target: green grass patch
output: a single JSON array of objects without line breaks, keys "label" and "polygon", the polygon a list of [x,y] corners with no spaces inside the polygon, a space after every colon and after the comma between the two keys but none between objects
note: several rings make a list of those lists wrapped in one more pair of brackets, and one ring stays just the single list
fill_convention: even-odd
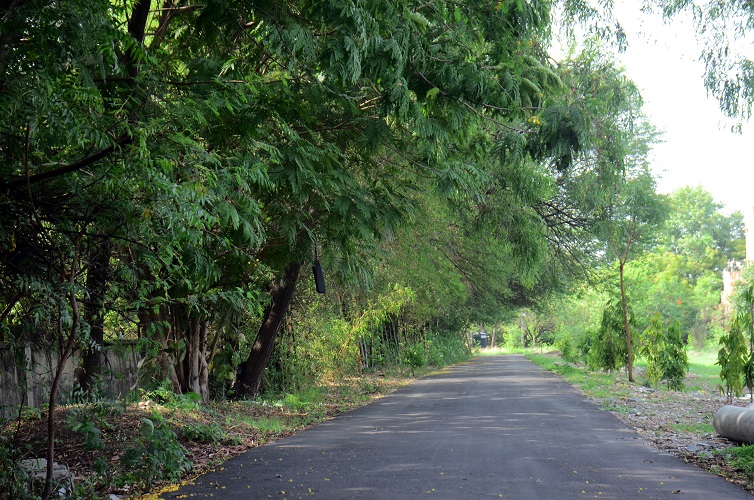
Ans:
[{"label": "green grass patch", "polygon": [[671,423],[669,426],[674,430],[678,432],[682,432],[694,434],[698,435],[709,434],[714,434],[715,432],[713,425],[704,423]]},{"label": "green grass patch", "polygon": [[525,357],[545,369],[561,374],[565,380],[581,389],[587,396],[598,399],[613,398],[617,398],[623,396],[628,396],[630,392],[627,386],[616,382],[616,373],[592,372],[584,367],[565,362],[558,356],[529,353]]},{"label": "green grass patch", "polygon": [[600,403],[600,408],[603,410],[626,414],[634,411],[632,408],[626,405],[618,403],[614,401],[607,400]]},{"label": "green grass patch", "polygon": [[[624,376],[624,372],[616,373],[592,372],[583,366],[565,362],[560,357],[551,353],[542,354],[529,350],[524,352],[526,357],[543,368],[561,374],[569,382],[577,386],[589,396],[596,398],[617,397],[628,393],[623,394],[621,384],[616,384],[616,380]],[[715,364],[717,360],[717,351],[703,351],[689,350],[688,354],[689,360],[689,369],[685,381],[686,388],[684,392],[717,392],[720,381],[719,375],[720,366]],[[646,361],[637,357],[634,363],[635,373],[638,382],[642,379],[636,374],[641,374],[646,368]],[[504,352],[496,352],[500,355]]]},{"label": "green grass patch", "polygon": [[754,445],[745,445],[728,448],[720,451],[719,453],[723,454],[727,462],[741,471],[746,476],[749,481],[754,480]]},{"label": "green grass patch", "polygon": [[243,422],[263,434],[277,434],[282,432],[287,427],[280,418],[258,417],[260,418],[251,418]]},{"label": "green grass patch", "polygon": [[687,376],[687,387],[689,391],[716,391],[721,381],[719,376],[720,372],[720,366],[716,364],[717,360],[717,351],[689,351],[689,372]]}]

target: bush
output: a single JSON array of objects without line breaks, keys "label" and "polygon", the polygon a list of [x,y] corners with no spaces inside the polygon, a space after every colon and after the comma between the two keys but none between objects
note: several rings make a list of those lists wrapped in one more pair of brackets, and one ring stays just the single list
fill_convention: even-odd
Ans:
[{"label": "bush", "polygon": [[102,449],[104,444],[101,438],[101,430],[111,430],[112,426],[107,419],[108,416],[120,414],[124,409],[120,406],[109,402],[101,401],[94,401],[72,408],[68,413],[66,419],[66,424],[71,431],[81,434],[84,439],[84,448],[90,451],[95,450]]},{"label": "bush", "polygon": [[427,366],[427,358],[423,343],[417,343],[409,346],[404,349],[404,363],[413,368],[421,368]]},{"label": "bush", "polygon": [[[609,371],[617,370],[626,365],[628,357],[627,347],[623,327],[623,312],[620,300],[611,300],[605,306],[599,330],[591,340],[590,344],[588,361],[591,368]],[[629,323],[636,325],[633,316],[630,312]]]},{"label": "bush", "polygon": [[135,446],[128,448],[120,459],[120,463],[126,471],[119,481],[128,484],[138,483],[150,488],[155,481],[164,480],[177,481],[191,469],[192,464],[186,457],[186,450],[178,441],[177,436],[167,423],[159,414],[153,413],[151,419],[142,418],[141,436],[134,440]]},{"label": "bush", "polygon": [[428,333],[427,338],[428,350],[426,364],[437,367],[443,367],[458,362],[469,359],[472,353],[464,340],[460,335],[433,333]]},{"label": "bush", "polygon": [[685,387],[684,381],[688,368],[688,357],[686,351],[686,346],[682,337],[680,324],[677,320],[675,323],[669,326],[665,332],[665,336],[663,344],[663,348],[660,354],[659,363],[662,378],[667,381],[668,389],[681,390]]},{"label": "bush", "polygon": [[11,435],[4,433],[0,435],[0,493],[0,498],[9,498],[22,500],[31,498],[28,485],[28,475],[23,469],[17,465],[20,455],[14,444],[14,441]]},{"label": "bush", "polygon": [[567,361],[572,362],[576,362],[578,355],[578,350],[572,340],[571,335],[567,333],[559,338],[555,346],[560,350],[562,358]]},{"label": "bush", "polygon": [[226,436],[226,432],[216,423],[211,424],[192,424],[188,425],[181,430],[181,433],[184,438],[190,441],[209,443],[214,444],[223,440]]}]

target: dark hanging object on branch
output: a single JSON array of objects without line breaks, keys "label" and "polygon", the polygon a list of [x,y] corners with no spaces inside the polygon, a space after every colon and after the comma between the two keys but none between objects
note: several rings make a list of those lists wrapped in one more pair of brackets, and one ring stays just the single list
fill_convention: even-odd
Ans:
[{"label": "dark hanging object on branch", "polygon": [[312,267],[314,278],[316,290],[319,294],[324,294],[326,290],[323,271],[321,265],[319,258],[317,244],[315,244],[315,256],[314,263]]}]

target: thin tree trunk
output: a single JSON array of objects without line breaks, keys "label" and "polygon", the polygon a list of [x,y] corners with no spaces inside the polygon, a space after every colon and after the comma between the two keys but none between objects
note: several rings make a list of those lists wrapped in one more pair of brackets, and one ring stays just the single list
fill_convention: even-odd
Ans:
[{"label": "thin tree trunk", "polygon": [[56,406],[56,399],[65,363],[68,358],[71,354],[80,326],[80,317],[78,303],[74,288],[77,262],[74,257],[68,282],[71,289],[69,292],[69,301],[71,308],[71,312],[72,322],[70,334],[62,350],[57,364],[48,402],[48,421],[47,450],[46,454],[47,466],[45,480],[45,486],[42,495],[42,500],[49,500],[52,490],[52,481],[54,458],[54,452],[55,432],[54,421]]},{"label": "thin tree trunk", "polygon": [[89,294],[89,301],[83,312],[84,321],[90,325],[90,339],[84,350],[81,369],[77,373],[78,384],[84,392],[90,397],[94,381],[102,372],[104,340],[104,311],[105,289],[108,278],[110,263],[111,249],[109,243],[103,242],[102,246],[96,246],[90,253],[87,274],[87,290]]},{"label": "thin tree trunk", "polygon": [[199,358],[199,363],[198,384],[202,400],[205,404],[209,402],[209,387],[208,364],[208,355],[207,351],[208,339],[209,322],[205,320],[201,322],[200,331],[200,345],[202,346],[201,354]]},{"label": "thin tree trunk", "polygon": [[252,396],[258,393],[264,372],[273,351],[277,334],[293,297],[302,264],[297,262],[288,264],[286,268],[284,278],[276,280],[271,289],[271,304],[265,309],[264,320],[259,330],[254,344],[248,358],[241,366],[235,389],[238,396]]},{"label": "thin tree trunk", "polygon": [[630,325],[628,318],[627,303],[625,290],[624,269],[625,262],[621,260],[619,264],[620,288],[621,298],[621,302],[625,333],[627,350],[627,366],[629,382],[634,383],[633,372],[633,360]]},{"label": "thin tree trunk", "polygon": [[199,318],[196,314],[191,314],[188,322],[189,328],[187,339],[187,349],[186,358],[188,361],[188,366],[186,372],[186,387],[182,388],[185,392],[193,392],[200,395],[202,391],[199,382],[200,358],[204,357],[204,351],[201,340],[201,326]]}]

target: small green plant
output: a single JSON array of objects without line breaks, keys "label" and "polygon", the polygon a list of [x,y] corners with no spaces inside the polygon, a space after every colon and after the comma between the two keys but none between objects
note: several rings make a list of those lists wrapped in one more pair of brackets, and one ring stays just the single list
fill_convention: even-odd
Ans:
[{"label": "small green plant", "polygon": [[556,345],[561,352],[561,356],[564,360],[572,362],[576,361],[578,355],[578,351],[571,337],[570,333],[566,333],[566,334],[559,338]]},{"label": "small green plant", "polygon": [[754,479],[754,445],[743,445],[725,449],[722,452],[726,458],[729,464],[740,470],[750,480]]},{"label": "small green plant", "polygon": [[669,326],[659,313],[655,313],[650,320],[649,325],[644,331],[641,338],[642,342],[640,353],[647,361],[646,377],[651,385],[656,385],[662,380],[666,381],[670,390],[683,390],[685,376],[688,370],[688,357],[686,351],[686,347],[681,334],[679,321]]},{"label": "small green plant", "polygon": [[0,493],[0,498],[25,499],[30,498],[30,494],[28,486],[28,475],[24,469],[18,466],[17,462],[20,456],[19,450],[16,449],[11,435],[3,432],[0,436]]},{"label": "small green plant", "polygon": [[263,417],[255,419],[251,419],[246,422],[246,424],[258,430],[263,434],[270,433],[277,433],[282,432],[284,427],[284,423],[280,419],[276,418],[270,418]]},{"label": "small green plant", "polygon": [[153,401],[162,404],[166,407],[173,409],[184,410],[194,410],[199,408],[201,400],[201,396],[194,392],[190,392],[183,394],[177,393],[173,391],[169,382],[165,380],[162,384],[151,390],[141,390],[141,399]]},{"label": "small green plant", "polygon": [[155,481],[162,480],[178,481],[182,475],[190,470],[192,464],[186,457],[186,450],[178,441],[177,436],[167,423],[159,414],[153,413],[151,419],[142,418],[141,435],[134,442],[135,446],[127,449],[121,458],[120,463],[127,472],[119,480],[125,484],[132,483],[139,483],[147,487],[151,487]]},{"label": "small green plant", "polygon": [[84,439],[84,448],[91,451],[104,448],[104,444],[101,438],[101,430],[111,430],[112,428],[107,419],[109,415],[116,414],[122,410],[119,406],[103,401],[94,401],[72,408],[68,413],[66,419],[66,424],[71,431],[81,434]]},{"label": "small green plant", "polygon": [[228,435],[226,438],[226,442],[232,446],[236,446],[241,445],[244,443],[244,439],[242,436],[238,435]]},{"label": "small green plant", "polygon": [[211,424],[191,424],[184,427],[181,431],[182,436],[187,440],[214,444],[223,440],[226,436],[225,431],[216,422]]},{"label": "small green plant", "polygon": [[287,394],[283,400],[283,405],[287,408],[294,411],[304,411],[308,406],[306,402],[301,400],[298,395],[292,394]]},{"label": "small green plant", "polygon": [[743,374],[747,359],[747,350],[746,341],[741,330],[734,320],[728,333],[720,338],[717,364],[720,365],[720,378],[723,382],[719,387],[721,392],[727,396],[728,402],[732,401],[733,397],[739,395],[743,387]]},{"label": "small green plant", "polygon": [[551,370],[558,373],[562,375],[566,375],[574,373],[579,370],[570,363],[563,363],[555,362],[552,366]]},{"label": "small green plant", "polygon": [[670,423],[669,427],[677,431],[690,433],[697,434],[713,434],[715,431],[713,425],[705,423],[682,424],[674,423]]},{"label": "small green plant", "polygon": [[422,368],[427,366],[427,358],[424,346],[422,343],[416,343],[409,346],[404,349],[404,363],[413,368]]}]

